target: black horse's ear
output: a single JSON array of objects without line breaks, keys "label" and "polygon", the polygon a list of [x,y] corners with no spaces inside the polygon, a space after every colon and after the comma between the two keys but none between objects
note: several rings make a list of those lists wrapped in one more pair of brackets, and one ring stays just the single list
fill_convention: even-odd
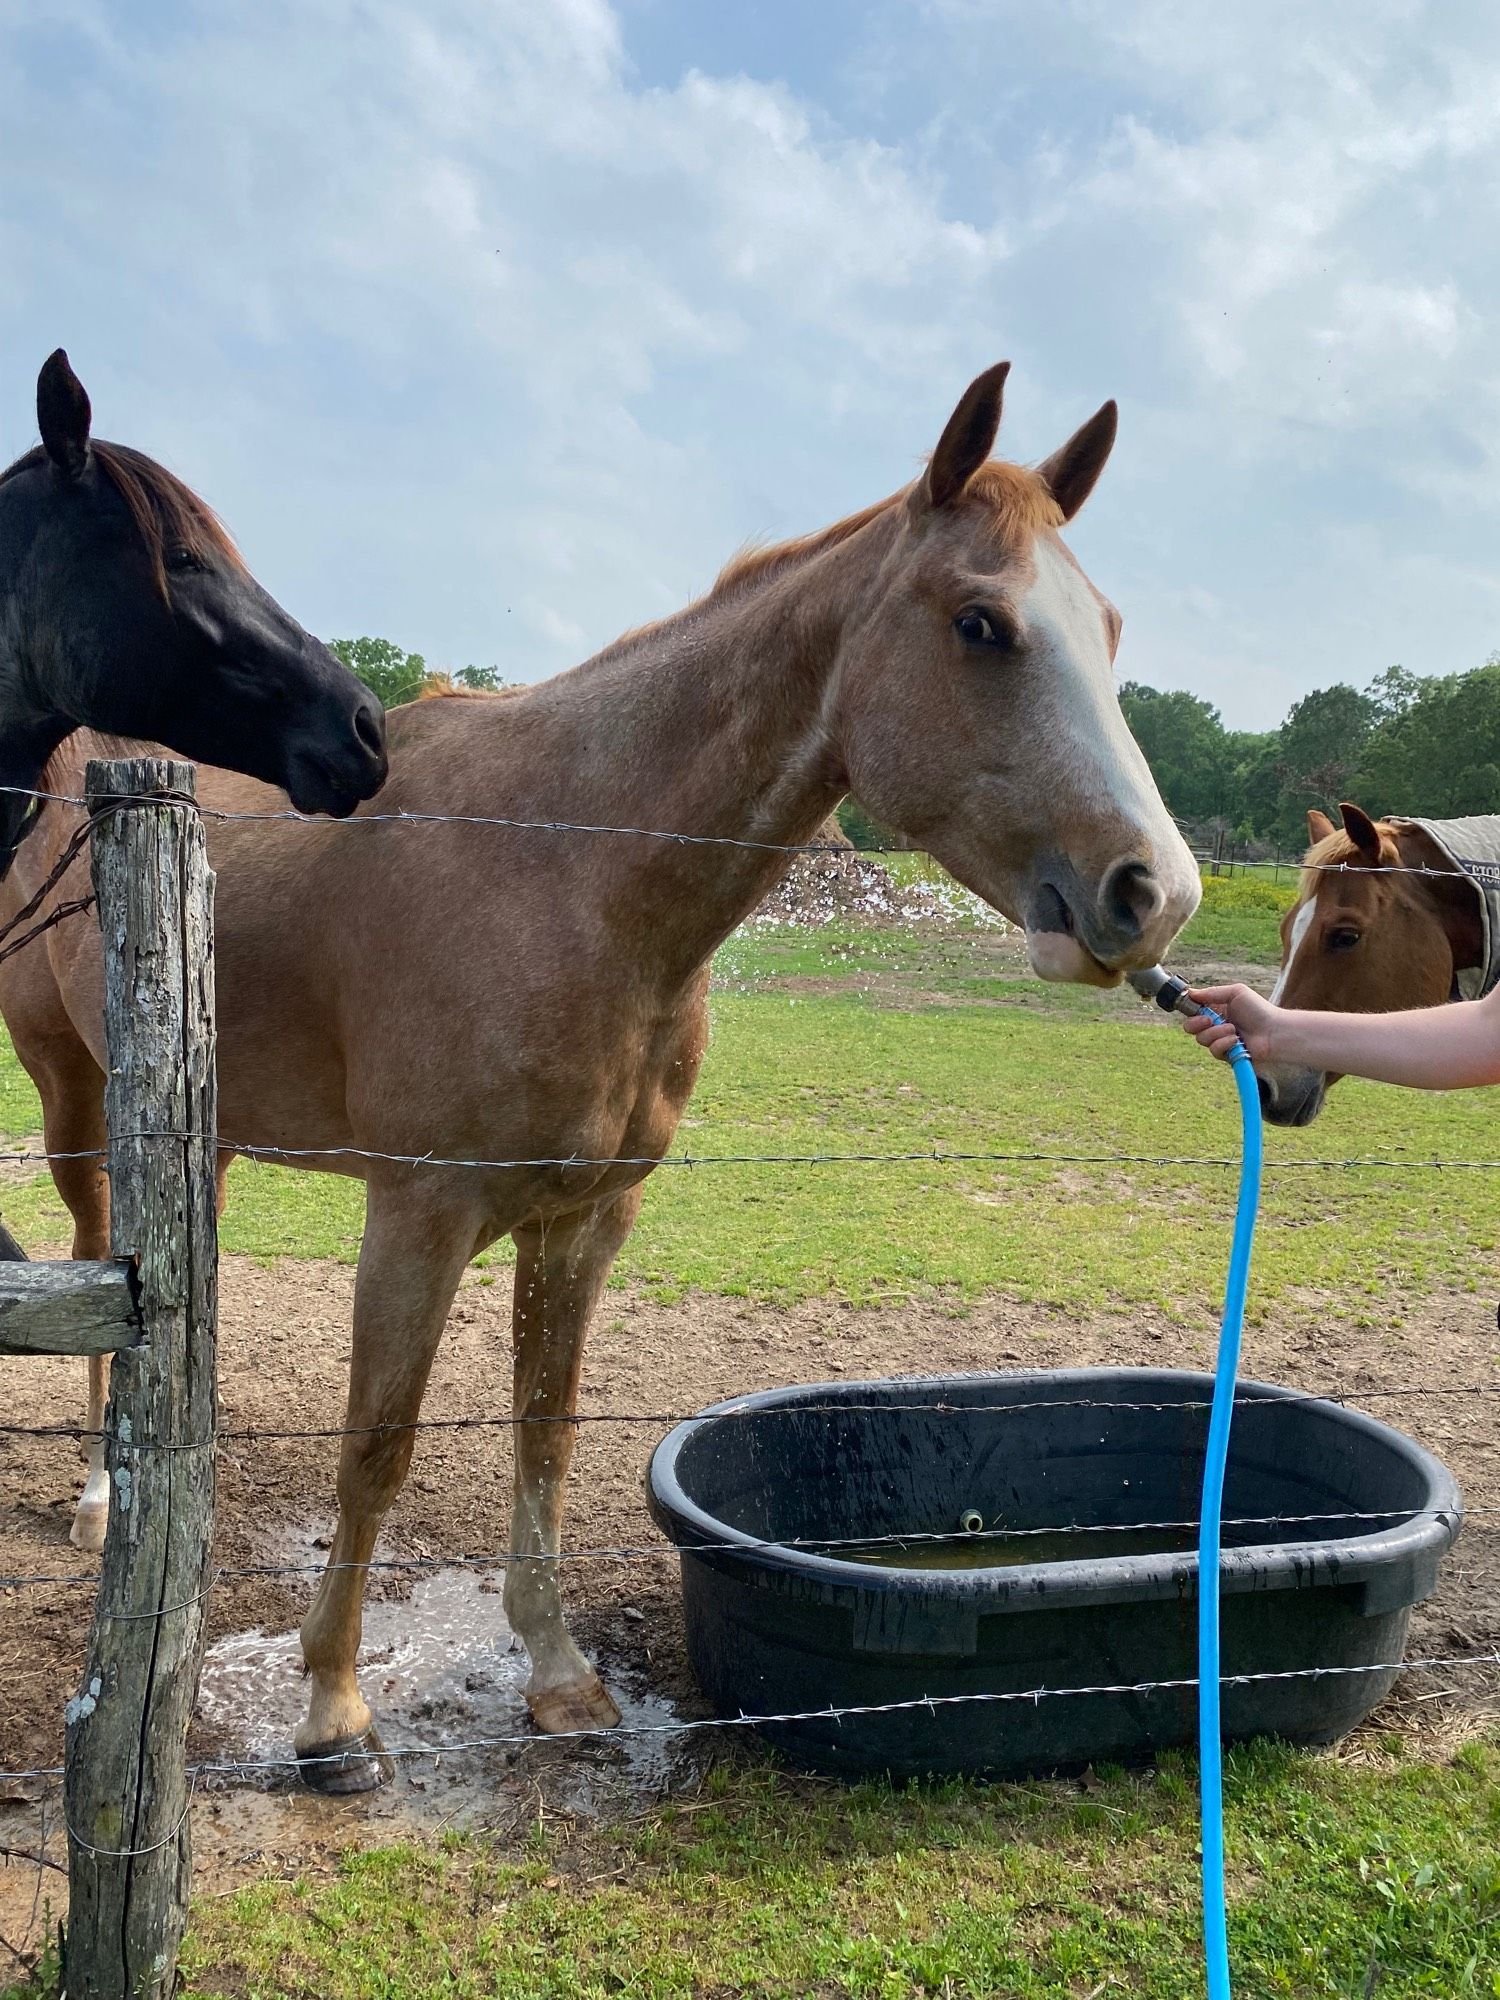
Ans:
[{"label": "black horse's ear", "polygon": [[1382,844],[1378,828],[1368,815],[1356,805],[1341,802],[1340,809],[1344,832],[1351,838],[1362,857],[1374,865],[1381,860]]},{"label": "black horse's ear", "polygon": [[91,406],[85,389],[72,370],[65,351],[59,347],[41,368],[37,386],[37,415],[42,442],[48,458],[71,480],[80,478],[88,460],[91,417]]},{"label": "black horse's ear", "polygon": [[950,417],[927,468],[925,484],[927,498],[934,508],[944,508],[959,497],[975,472],[988,459],[1000,425],[1004,385],[1011,364],[1004,361],[984,372],[970,384]]},{"label": "black horse's ear", "polygon": [[1064,522],[1070,522],[1080,510],[1092,491],[1111,452],[1117,432],[1118,412],[1116,403],[1110,399],[1069,440],[1035,469],[1058,503]]}]

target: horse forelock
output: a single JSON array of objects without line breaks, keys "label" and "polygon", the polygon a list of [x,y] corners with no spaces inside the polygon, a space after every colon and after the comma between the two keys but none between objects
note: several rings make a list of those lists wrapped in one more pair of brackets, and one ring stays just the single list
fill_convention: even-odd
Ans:
[{"label": "horse forelock", "polygon": [[[168,595],[165,555],[169,548],[182,546],[200,561],[216,556],[242,572],[244,561],[227,530],[209,505],[179,478],[145,454],[133,448],[95,439],[89,448],[102,473],[122,498],[146,546],[157,588],[164,598]],[[44,462],[44,449],[38,445],[0,472],[0,484]]]},{"label": "horse forelock", "polygon": [[[1336,829],[1310,847],[1304,856],[1299,887],[1299,901],[1305,901],[1314,895],[1319,885],[1326,877],[1323,871],[1334,867],[1347,866],[1351,871],[1371,866],[1350,834],[1341,829]],[[1388,866],[1400,863],[1400,852],[1394,829],[1386,821],[1375,821],[1381,840],[1380,865]]]},{"label": "horse forelock", "polygon": [[965,490],[965,498],[981,500],[991,508],[993,532],[1008,545],[1049,529],[1056,530],[1063,525],[1064,518],[1061,506],[1040,476],[1032,469],[1006,461],[989,460],[971,477]]}]

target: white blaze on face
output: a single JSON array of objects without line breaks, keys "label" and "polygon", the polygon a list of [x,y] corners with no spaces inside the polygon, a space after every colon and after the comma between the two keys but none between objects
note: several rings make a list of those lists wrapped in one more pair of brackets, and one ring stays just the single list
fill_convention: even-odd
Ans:
[{"label": "white blaze on face", "polygon": [[1315,915],[1316,899],[1314,894],[1299,908],[1294,919],[1291,936],[1284,963],[1269,998],[1272,1005],[1279,1005],[1289,977],[1298,949],[1305,937]]},{"label": "white blaze on face", "polygon": [[[1100,601],[1079,569],[1054,540],[1040,535],[1035,544],[1035,579],[1018,606],[1027,634],[1027,643],[1047,676],[1052,700],[1036,720],[1040,740],[1035,769],[1044,789],[1033,805],[1037,826],[1056,822],[1059,783],[1067,796],[1090,799],[1096,808],[1136,827],[1135,854],[1150,864],[1165,895],[1168,935],[1190,916],[1202,893],[1197,867],[1161,799],[1145,759],[1125,723],[1115,695],[1113,666]],[[1038,976],[1053,979],[1099,979],[1099,969],[1074,939],[1058,932],[1030,934],[1027,947]]]}]

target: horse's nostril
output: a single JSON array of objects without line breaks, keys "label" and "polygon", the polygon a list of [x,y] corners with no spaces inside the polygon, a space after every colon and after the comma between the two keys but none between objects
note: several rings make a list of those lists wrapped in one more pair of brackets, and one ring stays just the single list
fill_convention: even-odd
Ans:
[{"label": "horse's nostril", "polygon": [[362,703],[355,711],[353,719],[354,732],[362,747],[374,756],[384,753],[384,713],[372,703]]},{"label": "horse's nostril", "polygon": [[1131,936],[1139,936],[1146,925],[1161,912],[1165,904],[1164,892],[1148,865],[1140,861],[1119,861],[1109,869],[1101,886],[1101,906],[1108,920],[1121,931]]}]

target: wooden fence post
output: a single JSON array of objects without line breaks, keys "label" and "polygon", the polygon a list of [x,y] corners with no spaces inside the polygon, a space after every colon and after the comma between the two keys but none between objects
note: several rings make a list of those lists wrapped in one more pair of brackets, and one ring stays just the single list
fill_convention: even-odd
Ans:
[{"label": "wooden fence post", "polygon": [[[155,2000],[172,1992],[191,1878],[186,1741],[203,1653],[214,1510],[216,1387],[216,1113],[211,878],[198,814],[178,803],[118,805],[94,827],[92,858],[104,957],[112,1252],[135,1260],[142,1343],[115,1354],[105,1423],[111,1490],[108,1532],[81,1688],[66,1710],[66,1799],[70,1889],[64,1972],[67,2000]],[[95,811],[115,799],[194,795],[193,767],[163,758],[89,764],[85,788]]]}]

